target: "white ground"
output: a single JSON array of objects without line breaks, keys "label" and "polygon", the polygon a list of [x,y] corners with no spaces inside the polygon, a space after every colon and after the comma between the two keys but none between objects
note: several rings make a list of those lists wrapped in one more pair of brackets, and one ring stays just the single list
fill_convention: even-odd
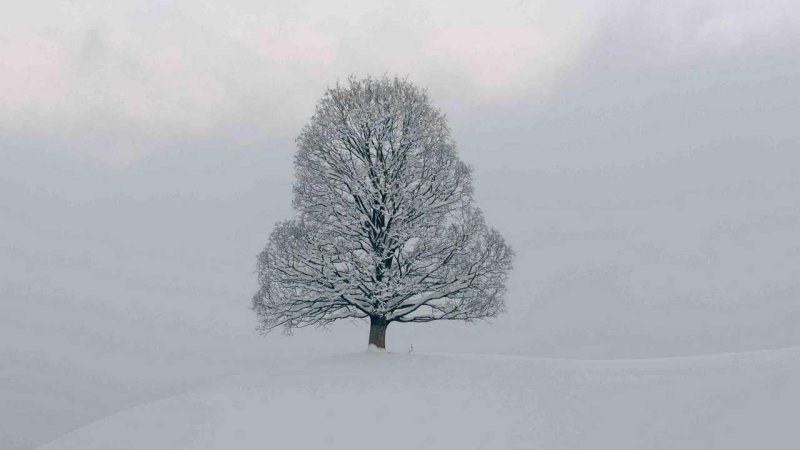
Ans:
[{"label": "white ground", "polygon": [[335,357],[283,360],[206,388],[123,411],[89,425],[44,446],[40,450],[185,449],[525,449],[800,449],[800,347],[780,350],[665,359],[602,361],[561,360],[492,355],[429,355],[366,352]]}]

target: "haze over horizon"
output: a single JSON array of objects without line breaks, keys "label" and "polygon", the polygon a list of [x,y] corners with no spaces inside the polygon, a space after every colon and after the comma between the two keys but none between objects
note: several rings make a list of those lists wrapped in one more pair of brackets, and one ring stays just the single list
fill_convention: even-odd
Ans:
[{"label": "haze over horizon", "polygon": [[347,322],[328,331],[304,330],[291,337],[257,335],[249,300],[255,289],[254,262],[275,222],[290,218],[294,141],[325,89],[348,76],[398,74],[428,89],[434,104],[446,112],[462,158],[474,167],[477,204],[517,253],[507,296],[508,313],[487,324],[392,325],[389,329],[389,350],[501,353],[585,359],[647,358],[800,346],[800,236],[800,152],[800,84],[800,10],[791,1],[638,1],[496,2],[486,6],[457,2],[353,2],[349,7],[318,1],[267,4],[238,0],[218,2],[27,2],[0,16],[0,396],[0,447],[25,450],[108,413],[240,370],[265,358],[295,352],[352,352],[366,346],[366,324]]}]

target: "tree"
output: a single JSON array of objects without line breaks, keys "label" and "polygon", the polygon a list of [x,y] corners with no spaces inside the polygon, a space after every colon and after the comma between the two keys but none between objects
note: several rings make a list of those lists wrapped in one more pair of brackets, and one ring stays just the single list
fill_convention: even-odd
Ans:
[{"label": "tree", "polygon": [[459,160],[444,115],[430,104],[426,91],[400,78],[358,79],[351,77],[346,84],[328,89],[297,139],[293,203],[299,217],[278,224],[258,257],[257,272],[260,287],[251,301],[263,332],[282,326],[286,331],[310,325],[325,325],[343,318],[366,318],[370,319],[369,347],[384,349],[386,328],[392,322],[426,322],[438,320],[474,320],[494,317],[504,309],[505,284],[514,254],[498,232],[487,226],[480,210],[473,205],[470,167]]}]

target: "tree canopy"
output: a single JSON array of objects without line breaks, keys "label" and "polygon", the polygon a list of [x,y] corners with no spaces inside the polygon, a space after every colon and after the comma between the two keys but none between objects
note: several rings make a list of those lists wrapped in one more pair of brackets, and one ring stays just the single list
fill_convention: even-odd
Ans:
[{"label": "tree canopy", "polygon": [[512,263],[513,252],[497,231],[487,226],[480,210],[474,205],[470,166],[460,161],[444,115],[430,103],[427,92],[402,78],[352,79],[327,90],[317,106],[314,115],[297,138],[293,203],[298,218],[277,224],[257,261],[259,289],[252,299],[263,332],[282,326],[285,330],[311,325],[324,325],[343,318],[369,318],[371,322],[370,344],[383,349],[387,324],[394,322],[427,322],[437,320],[473,320],[493,317],[503,310],[506,279]]}]

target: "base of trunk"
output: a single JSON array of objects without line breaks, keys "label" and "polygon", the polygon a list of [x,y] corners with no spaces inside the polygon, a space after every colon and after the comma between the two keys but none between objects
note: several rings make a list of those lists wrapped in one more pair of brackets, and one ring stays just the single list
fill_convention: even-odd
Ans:
[{"label": "base of trunk", "polygon": [[386,330],[388,326],[388,322],[382,318],[370,317],[370,329],[368,347],[370,350],[385,351],[385,340]]}]

